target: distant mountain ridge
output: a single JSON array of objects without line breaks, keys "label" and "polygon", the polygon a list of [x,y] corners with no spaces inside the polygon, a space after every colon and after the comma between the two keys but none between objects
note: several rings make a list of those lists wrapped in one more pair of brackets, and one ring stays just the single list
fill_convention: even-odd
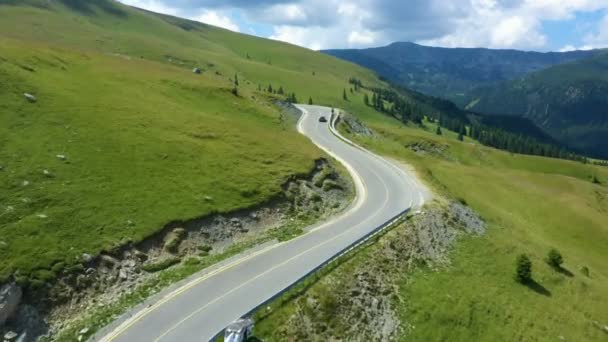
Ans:
[{"label": "distant mountain ridge", "polygon": [[494,114],[522,116],[529,119],[555,139],[574,149],[596,157],[608,158],[608,51],[594,57],[556,66],[513,80],[490,86],[474,89],[466,97],[472,100],[467,107],[473,111]]},{"label": "distant mountain ridge", "polygon": [[384,47],[362,49],[326,50],[322,52],[360,65],[376,71],[379,75],[399,84],[426,94],[450,99],[460,105],[464,105],[466,101],[463,95],[476,87],[517,78],[532,72],[541,70],[555,65],[574,61],[598,55],[598,50],[562,52],[530,52],[514,50],[499,50],[480,48],[450,48],[430,47],[407,42],[397,42]]}]

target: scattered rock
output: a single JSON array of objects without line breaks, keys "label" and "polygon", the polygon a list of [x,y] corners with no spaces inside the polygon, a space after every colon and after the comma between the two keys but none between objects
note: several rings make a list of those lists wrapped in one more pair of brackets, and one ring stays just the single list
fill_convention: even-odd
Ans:
[{"label": "scattered rock", "polygon": [[4,166],[0,165],[0,170],[1,172],[4,168]]},{"label": "scattered rock", "polygon": [[37,102],[37,100],[36,96],[33,95],[29,93],[25,93],[23,94],[26,99],[31,103],[33,103]]},{"label": "scattered rock", "polygon": [[123,268],[122,267],[119,271],[119,279],[123,280],[123,281],[128,279],[128,275],[125,269]]},{"label": "scattered rock", "polygon": [[6,320],[14,315],[21,301],[22,295],[22,291],[20,287],[14,283],[0,286],[0,327],[6,322]]},{"label": "scattered rock", "polygon": [[43,175],[49,178],[52,178],[53,176],[53,175],[50,171],[46,170],[43,170]]},{"label": "scattered rock", "polygon": [[83,335],[87,334],[90,330],[89,328],[83,328],[83,329],[79,331],[79,335]]},{"label": "scattered rock", "polygon": [[135,226],[135,223],[131,220],[127,220],[126,222],[128,226],[133,227],[131,226]]},{"label": "scattered rock", "polygon": [[36,216],[39,218],[44,219],[48,218],[48,216],[44,214],[37,214]]},{"label": "scattered rock", "polygon": [[118,264],[119,264],[119,261],[115,258],[111,256],[106,254],[103,254],[100,256],[100,260],[103,265],[107,267],[112,268]]},{"label": "scattered rock", "polygon": [[191,71],[196,74],[201,74],[202,70],[199,68],[195,68]]},{"label": "scattered rock", "polygon": [[603,327],[603,331],[608,334],[608,325],[606,325]]},{"label": "scattered rock", "polygon": [[57,157],[57,158],[62,161],[66,161],[67,159],[67,157],[65,155],[59,154],[55,156]]},{"label": "scattered rock", "polygon": [[208,202],[214,201],[212,200],[214,199],[210,196],[204,196],[204,200]]},{"label": "scattered rock", "polygon": [[91,261],[92,261],[93,257],[89,254],[87,253],[83,253],[81,257],[83,261],[87,263]]},{"label": "scattered rock", "polygon": [[4,341],[7,342],[15,341],[18,336],[18,334],[17,333],[13,331],[8,331],[4,336]]},{"label": "scattered rock", "polygon": [[31,183],[29,181],[25,180],[22,182],[22,186],[24,186],[24,187],[29,185]]},{"label": "scattered rock", "polygon": [[235,227],[241,227],[242,225],[241,221],[237,218],[232,218],[230,221],[231,225]]}]

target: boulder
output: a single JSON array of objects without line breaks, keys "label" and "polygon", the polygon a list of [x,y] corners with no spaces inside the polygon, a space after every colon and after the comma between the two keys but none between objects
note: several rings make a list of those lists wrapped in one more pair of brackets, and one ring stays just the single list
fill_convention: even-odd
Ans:
[{"label": "boulder", "polygon": [[194,68],[192,72],[196,74],[201,74],[201,72],[202,72],[200,68]]},{"label": "boulder", "polygon": [[93,257],[89,254],[87,253],[83,253],[81,257],[83,261],[87,263],[91,261],[92,261]]},{"label": "boulder", "polygon": [[37,102],[37,98],[33,95],[28,93],[24,93],[24,97],[31,103],[33,103]]},{"label": "boulder", "polygon": [[15,341],[18,336],[18,334],[17,333],[13,331],[8,331],[4,336],[4,341],[7,342]]},{"label": "boulder", "polygon": [[0,286],[0,326],[4,325],[7,319],[13,316],[16,312],[21,300],[22,296],[22,292],[21,288],[14,283]]},{"label": "boulder", "polygon": [[65,155],[59,154],[55,156],[57,157],[57,158],[63,161],[67,160],[67,157]]}]

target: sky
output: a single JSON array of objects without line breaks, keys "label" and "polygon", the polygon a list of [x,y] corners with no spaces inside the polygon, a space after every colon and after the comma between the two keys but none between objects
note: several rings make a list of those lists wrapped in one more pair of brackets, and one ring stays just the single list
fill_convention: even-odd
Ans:
[{"label": "sky", "polygon": [[503,48],[540,51],[562,51],[608,47],[608,0],[118,0],[126,4],[154,11],[191,19],[235,31],[288,42],[316,50],[335,48],[361,48],[382,46],[398,41],[408,41],[430,46]]}]

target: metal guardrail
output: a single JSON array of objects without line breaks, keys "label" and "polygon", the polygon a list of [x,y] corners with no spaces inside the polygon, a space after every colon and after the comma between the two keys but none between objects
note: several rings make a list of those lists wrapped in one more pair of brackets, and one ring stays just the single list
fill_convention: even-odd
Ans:
[{"label": "metal guardrail", "polygon": [[[411,206],[396,215],[383,224],[376,228],[338,252],[316,267],[273,296],[257,306],[241,317],[246,317],[251,315],[260,308],[266,305],[279,297],[291,289],[306,278],[310,276],[329,264],[356,249],[400,220],[405,215],[411,211]],[[371,154],[371,152],[361,147],[340,135],[335,129],[335,122],[339,119],[339,115],[332,113],[329,121],[330,129],[339,139],[350,145]],[[224,328],[210,339],[210,341],[214,341],[224,332]]]}]

